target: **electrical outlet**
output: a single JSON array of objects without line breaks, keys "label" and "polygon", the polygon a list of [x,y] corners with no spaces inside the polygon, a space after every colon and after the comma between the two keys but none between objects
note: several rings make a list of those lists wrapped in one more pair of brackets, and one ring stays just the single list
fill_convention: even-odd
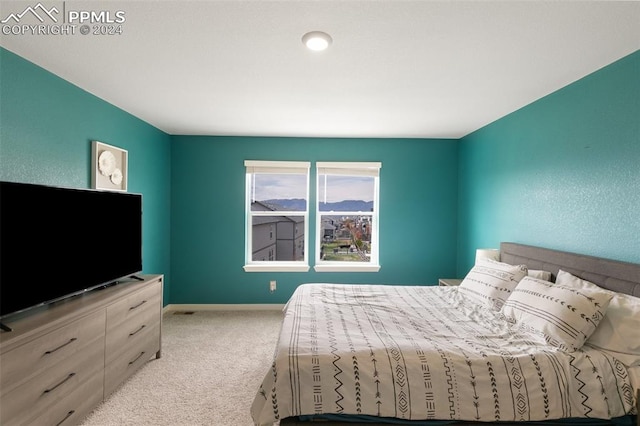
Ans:
[{"label": "electrical outlet", "polygon": [[271,280],[269,284],[270,284],[270,292],[272,292],[276,291],[276,282],[275,280]]}]

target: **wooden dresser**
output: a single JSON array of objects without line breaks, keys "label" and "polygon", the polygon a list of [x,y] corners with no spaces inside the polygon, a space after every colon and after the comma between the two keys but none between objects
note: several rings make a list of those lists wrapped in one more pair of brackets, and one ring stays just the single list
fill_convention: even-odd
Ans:
[{"label": "wooden dresser", "polygon": [[13,331],[0,333],[0,422],[3,426],[18,425],[71,425],[79,423],[88,413],[153,356],[161,357],[161,331],[163,275],[143,275],[144,281],[132,280],[107,288],[86,293],[3,321]]}]

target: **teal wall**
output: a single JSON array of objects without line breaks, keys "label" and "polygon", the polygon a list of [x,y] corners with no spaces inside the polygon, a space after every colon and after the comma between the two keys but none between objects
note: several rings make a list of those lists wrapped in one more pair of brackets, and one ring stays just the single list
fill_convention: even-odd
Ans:
[{"label": "teal wall", "polygon": [[[308,282],[380,283],[385,284],[436,284],[438,277],[455,275],[457,186],[457,141],[422,139],[343,139],[173,136],[171,149],[172,167],[172,222],[171,237],[172,303],[284,303],[300,283]],[[380,185],[380,271],[376,273],[316,273],[312,270],[306,273],[244,273],[244,192],[246,159],[261,160],[340,161],[382,161]],[[268,282],[273,279],[278,280],[278,291],[269,294]],[[310,259],[315,259],[315,239],[309,239]],[[316,223],[312,214],[310,223]]]},{"label": "teal wall", "polygon": [[459,149],[459,217],[458,276],[464,276],[472,265],[475,248],[497,247],[501,241],[511,241],[627,261],[640,264],[640,51],[624,58],[461,139]]},{"label": "teal wall", "polygon": [[170,136],[144,122],[8,51],[0,47],[0,180],[45,184],[67,187],[90,188],[91,178],[91,141],[96,140],[125,149],[129,153],[128,180],[129,192],[143,194],[144,221],[143,226],[143,265],[145,273],[165,273],[165,303],[167,303],[170,284],[169,274],[170,166]]}]

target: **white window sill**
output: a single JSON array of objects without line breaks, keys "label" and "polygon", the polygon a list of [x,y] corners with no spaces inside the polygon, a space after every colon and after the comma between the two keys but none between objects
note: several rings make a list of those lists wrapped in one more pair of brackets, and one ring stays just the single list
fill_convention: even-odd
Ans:
[{"label": "white window sill", "polygon": [[380,268],[380,265],[374,264],[349,264],[348,262],[344,262],[347,264],[327,264],[315,265],[313,269],[317,272],[378,272]]},{"label": "white window sill", "polygon": [[308,272],[310,268],[308,264],[298,264],[300,265],[292,264],[248,264],[243,267],[245,272]]}]

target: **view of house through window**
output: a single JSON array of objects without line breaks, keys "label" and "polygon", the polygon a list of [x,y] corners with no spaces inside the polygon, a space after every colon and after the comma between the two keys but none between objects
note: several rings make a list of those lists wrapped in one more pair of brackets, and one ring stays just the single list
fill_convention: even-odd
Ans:
[{"label": "view of house through window", "polygon": [[259,265],[272,264],[268,267],[278,265],[285,267],[289,265],[308,265],[307,254],[309,163],[303,162],[246,161],[247,232],[246,257],[248,265]]},{"label": "view of house through window", "polygon": [[316,241],[316,271],[348,270],[350,266],[362,271],[366,267],[378,268],[378,204],[380,163],[317,162],[316,167],[316,225],[313,231],[314,238],[309,239],[309,162],[266,161],[246,161],[246,254],[245,271],[295,271],[308,270],[308,240]]}]

